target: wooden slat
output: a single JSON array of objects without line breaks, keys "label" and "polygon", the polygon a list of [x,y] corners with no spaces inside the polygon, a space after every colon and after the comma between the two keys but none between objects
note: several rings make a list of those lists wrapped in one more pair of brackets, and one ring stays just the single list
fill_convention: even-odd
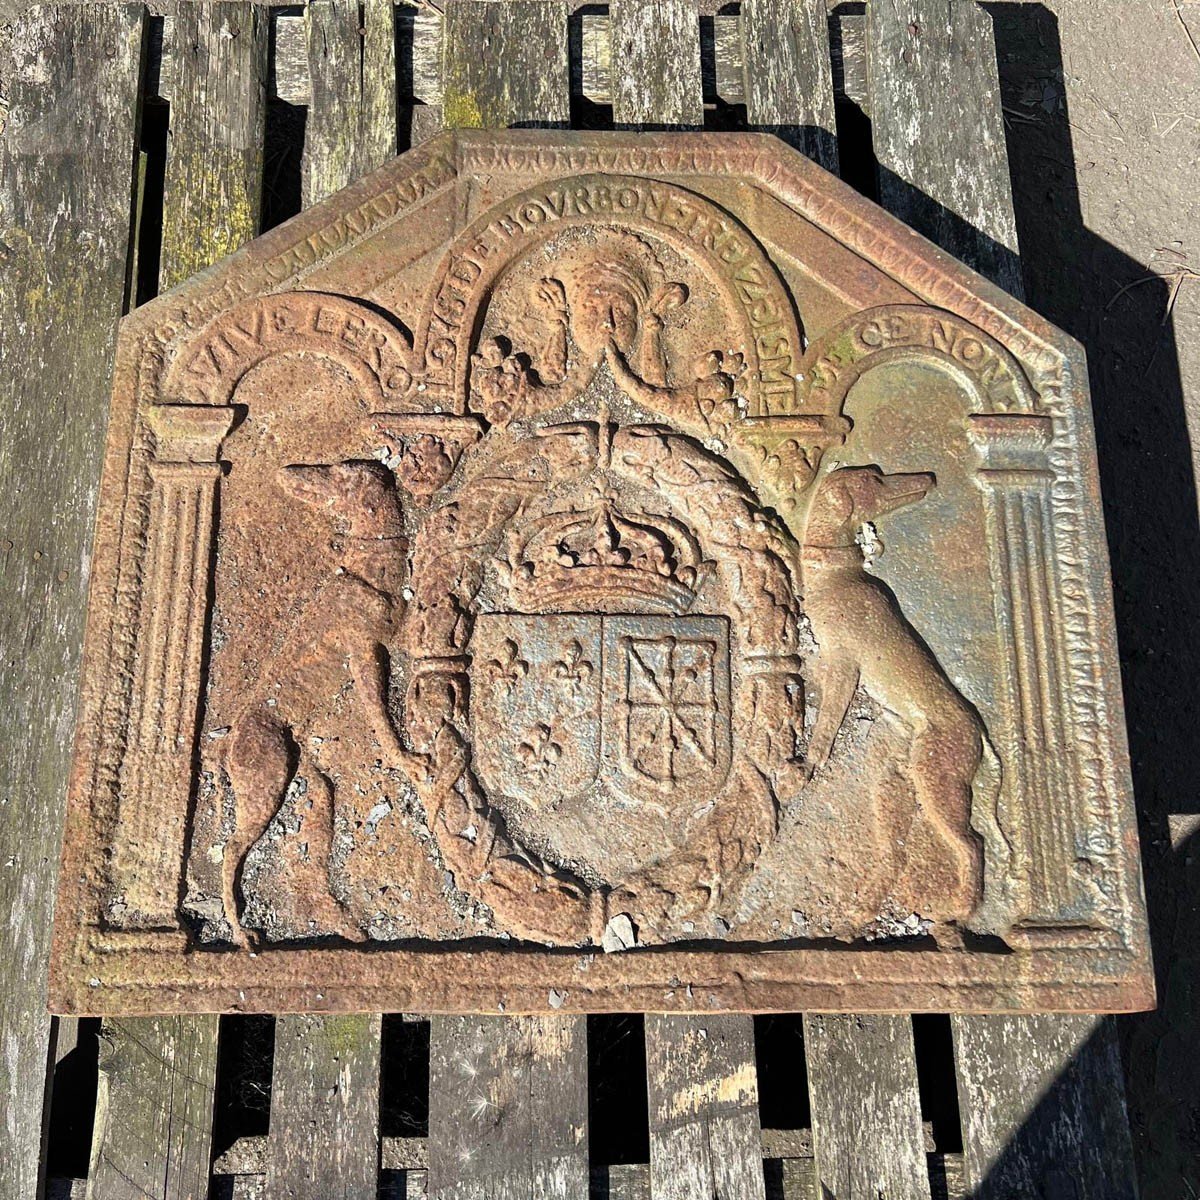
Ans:
[{"label": "wooden slat", "polygon": [[302,169],[302,199],[305,206],[324,198],[379,165],[396,152],[395,39],[394,10],[390,0],[368,0],[360,18],[359,0],[313,0],[305,10],[309,85],[308,108]]},{"label": "wooden slat", "polygon": [[[179,5],[170,34],[172,49],[170,138],[166,163],[160,289],[171,287],[233,251],[258,233],[262,179],[267,34],[266,13],[243,0]],[[216,1015],[165,1020],[130,1019],[107,1021],[104,1032],[110,1050],[102,1064],[101,1087],[107,1104],[93,1131],[93,1173],[89,1180],[89,1200],[192,1200],[206,1197],[218,1028]]]},{"label": "wooden slat", "polygon": [[302,204],[306,207],[322,199],[362,173],[358,168],[362,127],[362,44],[358,0],[311,0],[304,13],[310,86],[302,165]]},{"label": "wooden slat", "polygon": [[308,25],[305,14],[296,14],[292,12],[273,13],[273,54],[268,73],[268,95],[293,105],[308,106],[311,100],[311,81],[309,71],[309,52]]},{"label": "wooden slat", "polygon": [[444,39],[443,15],[430,9],[404,6],[397,11],[397,37],[399,44],[397,68],[401,100],[408,112],[408,145],[415,146],[435,135],[443,126],[442,97],[442,62]]},{"label": "wooden slat", "polygon": [[867,84],[865,35],[866,19],[862,12],[839,9],[830,14],[831,57],[835,94],[839,101],[844,100],[852,103],[869,114],[869,101]]},{"label": "wooden slat", "polygon": [[52,1040],[53,1044],[52,1062],[55,1068],[69,1055],[80,1046],[80,1022],[78,1017],[63,1016],[53,1018]]},{"label": "wooden slat", "polygon": [[821,1196],[828,1200],[857,1200],[858,1196],[886,1200],[930,1200],[930,1186],[925,1154],[911,1021],[908,1017],[840,1015],[806,1015],[804,1023],[805,1051],[808,1069],[814,1152]]},{"label": "wooden slat", "polygon": [[830,171],[837,171],[836,125],[826,0],[743,0],[741,18],[744,79],[748,122],[754,127],[776,133]]},{"label": "wooden slat", "polygon": [[[587,1031],[583,1017],[542,1018],[433,1017],[430,1034],[429,1145],[428,1193],[437,1200],[508,1200],[586,1198],[588,1191],[587,1087]],[[473,0],[449,0],[443,22],[445,77],[443,97],[446,124],[503,127],[516,123],[569,122],[566,6],[559,2],[478,3]]]},{"label": "wooden slat", "polygon": [[[972,4],[948,4],[946,0],[872,0],[868,16],[868,78],[882,193],[888,206],[944,247],[1018,296],[1023,295],[990,17]],[[1123,1082],[1112,1021],[1078,1017],[957,1016],[952,1019],[968,1186],[983,1200],[1030,1194],[1125,1200],[1135,1194]],[[970,227],[946,216],[947,211],[967,221]]]},{"label": "wooden slat", "polygon": [[647,1015],[645,1027],[650,1127],[651,1193],[655,1200],[765,1200],[752,1021],[742,1016],[717,1016],[702,1018]]},{"label": "wooden slat", "polygon": [[380,1165],[379,1108],[381,1018],[377,1015],[355,1016],[292,1016],[279,1018],[276,1025],[270,1137],[266,1193],[267,1200],[376,1200]]},{"label": "wooden slat", "polygon": [[446,128],[501,128],[509,125],[566,127],[570,119],[567,41],[567,9],[564,0],[505,0],[495,3],[481,3],[476,0],[453,0],[445,7],[442,106]]},{"label": "wooden slat", "polygon": [[867,21],[867,63],[874,148],[879,167],[879,202],[895,215],[1014,294],[1019,294],[1021,282],[997,69],[990,16],[976,4],[959,0],[870,0]]},{"label": "wooden slat", "polygon": [[361,148],[358,165],[361,174],[376,169],[397,154],[396,7],[392,0],[363,0],[362,13]]},{"label": "wooden slat", "polygon": [[[593,1167],[590,1172],[590,1195],[605,1200],[652,1200],[649,1164],[637,1163]],[[776,1159],[764,1167],[767,1196],[772,1200],[827,1200],[817,1192],[813,1160],[809,1157]],[[385,1160],[378,1200],[423,1200],[427,1195],[427,1172],[424,1168],[404,1167],[388,1170]],[[958,1154],[929,1155],[931,1176],[942,1182],[933,1189],[936,1200],[975,1200],[965,1192],[962,1177],[962,1156]],[[260,1173],[224,1172],[216,1194],[229,1200],[263,1200],[265,1176]],[[66,1189],[70,1181],[62,1180],[62,1196],[51,1194],[50,1200],[83,1200],[83,1192],[71,1193]]]},{"label": "wooden slat", "polygon": [[[376,1200],[380,1164],[379,1096],[382,1024],[381,1016],[281,1016],[276,1023],[266,1198],[273,1200],[313,1197],[322,1200]],[[305,13],[311,88],[305,138],[302,199],[306,206],[342,189],[390,155],[396,136],[394,86],[390,110],[378,87],[378,77],[394,59],[394,26],[390,1],[368,0],[360,20],[358,0],[314,0]]]},{"label": "wooden slat", "polygon": [[102,1027],[99,1084],[86,1200],[207,1200],[217,1043],[217,1019],[169,1017],[106,1022]]},{"label": "wooden slat", "polygon": [[29,8],[12,25],[7,124],[0,141],[0,206],[4,227],[0,289],[0,387],[3,433],[0,442],[0,644],[3,648],[0,693],[8,736],[0,757],[0,1111],[0,1196],[34,1197],[37,1190],[51,1019],[45,1010],[46,977],[66,782],[71,749],[91,537],[107,410],[116,321],[124,302],[143,16],[141,5],[91,5]]},{"label": "wooden slat", "polygon": [[400,95],[402,99],[419,101],[423,105],[440,107],[442,100],[442,69],[443,19],[441,13],[429,8],[405,5],[396,12],[400,38],[409,46],[409,53],[401,57],[397,63]]},{"label": "wooden slat", "polygon": [[170,133],[164,188],[164,219],[159,288],[164,291],[227,255],[258,231],[260,217],[268,27],[266,11],[242,0],[180,4],[174,23],[174,81],[172,87]]},{"label": "wooden slat", "polygon": [[[719,13],[700,22],[700,47],[704,95],[712,94],[729,104],[743,103],[746,99],[743,69],[742,25],[740,13]],[[711,81],[706,70],[710,62],[712,72]]]},{"label": "wooden slat", "polygon": [[551,1016],[519,1018],[479,1017],[433,1017],[431,1032],[429,1135],[429,1195],[437,1200],[586,1200],[588,1193],[587,1076],[586,1024],[580,1018]]},{"label": "wooden slat", "polygon": [[[611,81],[611,33],[608,12],[585,9],[576,14],[579,25],[579,56],[572,59],[572,90],[596,104],[612,104]],[[712,61],[715,94],[728,104],[739,104],[745,100],[740,18],[737,14],[717,12],[709,21],[701,21],[699,28],[701,63]]]},{"label": "wooden slat", "polygon": [[952,1018],[963,1132],[966,1184],[975,1200],[1003,1200],[1015,1196],[1052,1196],[1066,1200],[1134,1200],[1137,1195],[1120,1063],[1112,1019],[1083,1016],[973,1016]]},{"label": "wooden slat", "polygon": [[619,128],[702,127],[703,107],[698,13],[695,0],[613,0],[610,6],[611,61],[619,66],[610,73],[614,124]]}]

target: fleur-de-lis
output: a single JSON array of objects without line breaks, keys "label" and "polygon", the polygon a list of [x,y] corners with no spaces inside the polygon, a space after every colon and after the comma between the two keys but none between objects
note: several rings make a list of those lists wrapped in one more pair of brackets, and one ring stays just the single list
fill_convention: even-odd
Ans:
[{"label": "fleur-de-lis", "polygon": [[517,746],[517,753],[528,772],[542,778],[555,768],[562,756],[563,746],[553,738],[551,726],[539,722],[528,731],[525,739]]},{"label": "fleur-de-lis", "polygon": [[490,679],[503,685],[506,694],[511,693],[518,683],[529,674],[529,662],[521,657],[517,643],[512,638],[506,638],[499,655],[488,660],[483,667],[484,674]]},{"label": "fleur-de-lis", "polygon": [[583,684],[594,674],[594,664],[584,656],[583,647],[577,639],[572,639],[562,657],[553,663],[552,672],[555,678],[570,683],[572,690],[578,692]]}]

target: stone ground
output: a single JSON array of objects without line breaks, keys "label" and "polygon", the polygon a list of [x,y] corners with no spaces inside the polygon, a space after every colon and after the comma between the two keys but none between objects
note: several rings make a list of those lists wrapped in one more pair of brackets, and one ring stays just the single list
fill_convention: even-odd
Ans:
[{"label": "stone ground", "polygon": [[[1131,1112],[1145,1200],[1200,1197],[1200,1093],[1194,1073],[1200,1058],[1200,599],[1200,533],[1196,484],[1200,462],[1200,0],[1016,0],[985,5],[994,17],[1027,288],[1031,304],[1082,341],[1088,350],[1114,579],[1126,702],[1161,1005],[1155,1014],[1121,1019]],[[6,20],[24,7],[20,0],[0,0],[0,63]]]}]

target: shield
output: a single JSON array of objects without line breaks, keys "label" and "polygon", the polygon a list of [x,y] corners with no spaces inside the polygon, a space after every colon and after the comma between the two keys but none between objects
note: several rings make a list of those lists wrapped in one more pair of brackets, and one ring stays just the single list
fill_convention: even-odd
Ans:
[{"label": "shield", "polygon": [[491,794],[516,798],[544,811],[600,782],[629,801],[668,805],[677,795],[692,799],[712,794],[726,780],[731,756],[729,634],[723,617],[568,614],[527,615],[498,613],[478,615],[472,645],[471,725],[474,762],[479,778]]}]

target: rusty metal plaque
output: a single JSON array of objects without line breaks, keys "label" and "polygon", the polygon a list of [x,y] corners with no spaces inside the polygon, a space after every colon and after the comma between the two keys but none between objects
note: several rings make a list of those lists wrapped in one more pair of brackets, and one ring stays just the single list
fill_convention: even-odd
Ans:
[{"label": "rusty metal plaque", "polygon": [[1128,1010],[1153,999],[1085,366],[1076,343],[813,165],[766,136],[515,133],[441,135],[123,321],[96,536],[84,682],[57,919],[51,1006],[73,1012],[364,1010]]}]

